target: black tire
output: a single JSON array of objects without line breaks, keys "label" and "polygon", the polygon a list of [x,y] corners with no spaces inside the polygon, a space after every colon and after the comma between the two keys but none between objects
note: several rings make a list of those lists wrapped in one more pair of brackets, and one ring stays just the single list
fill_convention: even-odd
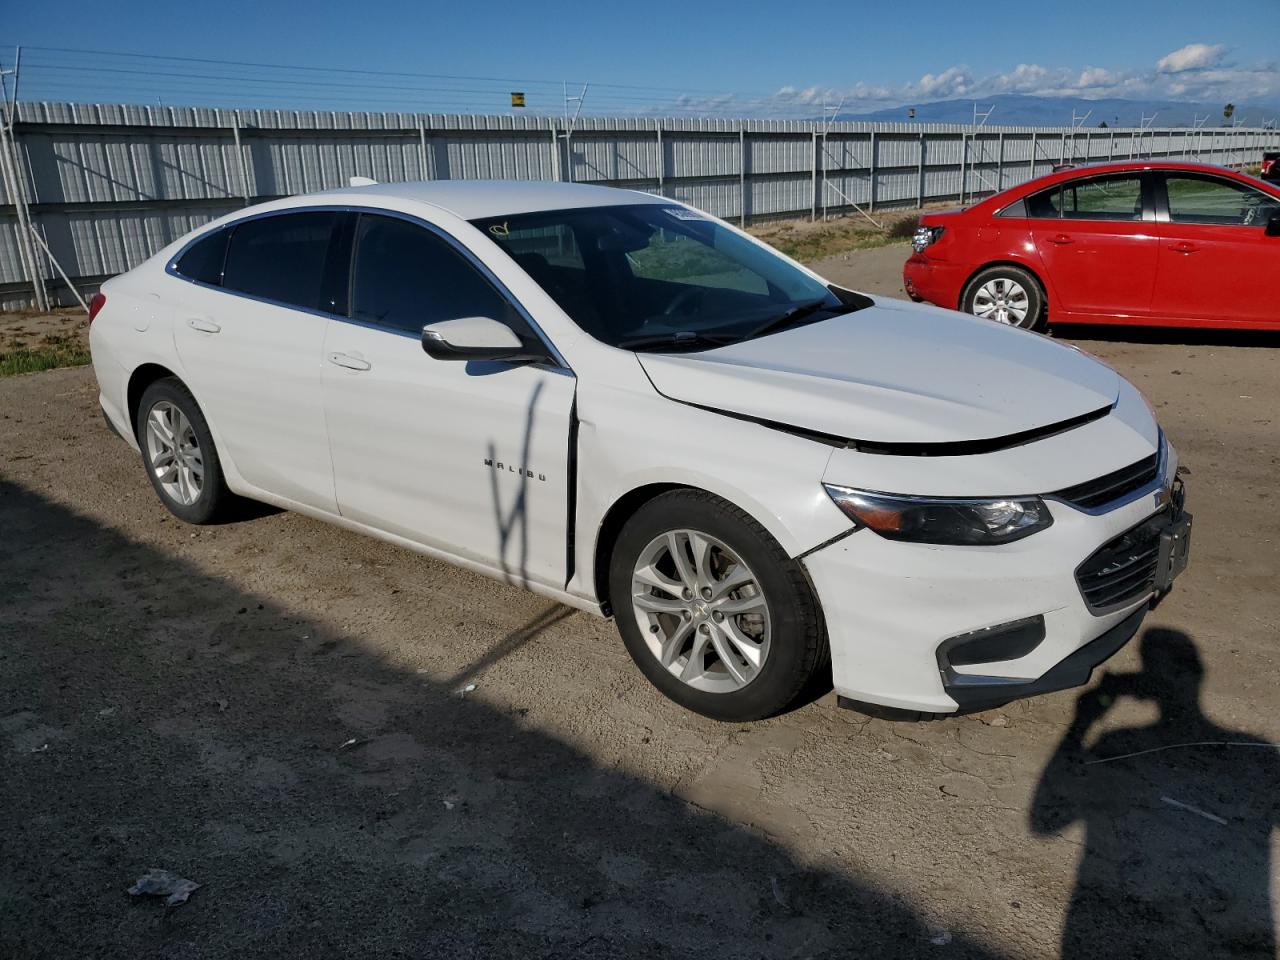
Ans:
[{"label": "black tire", "polygon": [[[611,553],[609,573],[610,595],[619,631],[633,660],[654,686],[680,706],[714,719],[736,722],[755,720],[774,715],[790,706],[818,671],[829,663],[826,634],[818,604],[798,562],[789,557],[774,538],[743,510],[707,492],[680,490],[663,494],[644,504],[625,524]],[[765,598],[771,625],[769,652],[755,677],[738,689],[727,692],[713,692],[692,688],[664,667],[648,646],[632,603],[632,578],[636,563],[649,543],[666,532],[683,529],[693,530],[714,537],[736,554],[755,575]]]},{"label": "black tire", "polygon": [[[165,378],[148,385],[141,398],[134,426],[146,474],[162,503],[178,518],[195,525],[203,525],[217,522],[231,506],[235,498],[226,485],[219,458],[205,417],[188,389],[177,378]],[[162,402],[175,406],[187,420],[195,437],[203,467],[203,477],[199,493],[191,503],[183,503],[165,489],[151,465],[148,454],[147,421],[153,409]]]},{"label": "black tire", "polygon": [[990,282],[1002,280],[1016,284],[1026,292],[1028,304],[1025,318],[1020,321],[1010,321],[1009,325],[1029,330],[1043,331],[1046,325],[1046,299],[1044,291],[1037,278],[1027,270],[1016,266],[1002,264],[985,268],[972,278],[962,294],[960,307],[963,312],[976,315],[975,302],[981,289]]}]

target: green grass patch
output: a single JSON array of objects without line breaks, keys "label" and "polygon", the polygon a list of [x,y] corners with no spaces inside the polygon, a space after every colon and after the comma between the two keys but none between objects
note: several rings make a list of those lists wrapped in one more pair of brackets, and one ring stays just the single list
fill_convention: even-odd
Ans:
[{"label": "green grass patch", "polygon": [[831,234],[814,234],[793,236],[777,235],[764,238],[768,243],[788,256],[802,262],[816,261],[847,252],[876,248],[904,242],[904,238],[886,233],[872,232],[841,233]]},{"label": "green grass patch", "polygon": [[56,368],[82,366],[88,364],[91,358],[89,350],[73,338],[60,338],[48,337],[45,344],[30,348],[19,348],[0,353],[0,377],[37,372]]}]

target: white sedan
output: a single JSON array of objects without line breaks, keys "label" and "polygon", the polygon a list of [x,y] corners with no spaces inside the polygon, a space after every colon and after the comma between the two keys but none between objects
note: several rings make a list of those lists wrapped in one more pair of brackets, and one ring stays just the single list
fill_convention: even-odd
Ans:
[{"label": "white sedan", "polygon": [[785,710],[817,672],[829,670],[841,704],[895,716],[965,712],[1079,684],[1128,640],[1186,562],[1189,528],[1173,451],[1139,392],[1100,361],[1046,338],[948,311],[844,291],[730,225],[667,198],[587,185],[471,181],[368,185],[266,203],[214,221],[104,286],[92,305],[91,347],[106,420],[136,449],[163,504],[186,522],[209,523],[238,495],[288,508],[452,562],[616,621],[626,647],[646,677],[674,701],[708,716],[739,721]]}]

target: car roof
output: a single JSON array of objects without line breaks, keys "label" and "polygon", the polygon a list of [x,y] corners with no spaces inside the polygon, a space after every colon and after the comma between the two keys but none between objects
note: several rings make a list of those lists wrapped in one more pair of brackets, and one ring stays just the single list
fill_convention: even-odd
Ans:
[{"label": "car roof", "polygon": [[348,187],[305,196],[312,204],[321,198],[351,202],[369,203],[384,200],[425,203],[448,211],[461,218],[469,220],[554,210],[642,203],[672,203],[666,199],[637,191],[584,184],[547,181],[444,180],[440,181],[417,181]]}]

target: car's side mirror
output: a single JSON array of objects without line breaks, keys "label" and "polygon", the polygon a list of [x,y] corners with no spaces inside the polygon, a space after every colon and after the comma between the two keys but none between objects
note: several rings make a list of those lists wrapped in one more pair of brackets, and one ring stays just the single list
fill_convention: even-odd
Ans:
[{"label": "car's side mirror", "polygon": [[502,360],[513,361],[542,359],[541,355],[533,356],[513,330],[507,325],[488,317],[472,316],[434,323],[423,327],[421,340],[424,351],[437,360],[490,361]]},{"label": "car's side mirror", "polygon": [[1265,236],[1280,236],[1280,214],[1273,214],[1269,220],[1265,228]]}]

